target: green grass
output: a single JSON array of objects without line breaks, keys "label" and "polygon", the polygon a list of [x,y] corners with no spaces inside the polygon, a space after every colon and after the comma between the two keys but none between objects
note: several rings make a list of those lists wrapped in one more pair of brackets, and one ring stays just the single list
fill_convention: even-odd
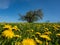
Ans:
[{"label": "green grass", "polygon": [[[44,33],[45,32],[51,31],[49,32],[53,33],[48,35],[51,39],[52,40],[47,42],[49,42],[49,45],[59,45],[60,43],[59,44],[60,38],[60,37],[55,35],[58,33],[60,34],[60,23],[0,23],[0,45],[15,45],[15,42],[19,41],[20,43],[23,39],[27,38],[31,38],[35,40],[35,42],[36,42],[35,38],[36,37],[43,42],[43,44],[41,45],[45,45],[44,41],[45,42],[47,41],[40,38],[42,37],[38,37],[40,36],[35,34],[37,32],[41,33],[42,36]],[[3,28],[5,24],[9,24],[13,26],[12,27],[16,25],[16,27],[17,25],[20,30],[21,31],[12,31],[16,34],[21,35],[21,38],[16,38],[8,39],[4,37],[1,36],[3,35],[1,35],[4,30]],[[27,30],[32,31],[30,30],[35,30],[32,32],[27,32]],[[48,30],[44,29],[47,28],[48,28]],[[36,45],[40,45],[42,44],[38,44]],[[55,25],[56,28],[54,28]],[[34,36],[32,35],[35,35],[35,37]]]}]

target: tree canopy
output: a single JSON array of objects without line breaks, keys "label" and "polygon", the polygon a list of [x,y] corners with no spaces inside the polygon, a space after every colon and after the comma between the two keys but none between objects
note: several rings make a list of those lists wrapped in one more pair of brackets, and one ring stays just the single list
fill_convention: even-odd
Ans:
[{"label": "tree canopy", "polygon": [[29,11],[25,14],[27,15],[18,15],[20,16],[19,20],[27,21],[27,22],[31,23],[40,19],[43,19],[43,14],[41,9],[37,10],[31,11]]}]

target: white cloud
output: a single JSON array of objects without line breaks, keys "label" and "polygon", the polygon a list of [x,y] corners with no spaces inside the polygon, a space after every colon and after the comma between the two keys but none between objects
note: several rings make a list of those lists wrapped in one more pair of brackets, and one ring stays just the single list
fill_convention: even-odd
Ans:
[{"label": "white cloud", "polygon": [[9,7],[11,0],[0,0],[0,9],[7,9]]}]

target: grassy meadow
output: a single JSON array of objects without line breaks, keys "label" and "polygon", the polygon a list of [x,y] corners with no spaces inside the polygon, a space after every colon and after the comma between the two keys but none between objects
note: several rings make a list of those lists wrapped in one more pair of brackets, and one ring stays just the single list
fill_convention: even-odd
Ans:
[{"label": "grassy meadow", "polygon": [[60,45],[60,23],[0,23],[0,45]]}]

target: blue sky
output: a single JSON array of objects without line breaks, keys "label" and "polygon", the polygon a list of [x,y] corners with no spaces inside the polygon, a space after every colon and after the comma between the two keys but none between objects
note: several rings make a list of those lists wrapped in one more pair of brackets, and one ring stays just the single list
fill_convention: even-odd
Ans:
[{"label": "blue sky", "polygon": [[60,20],[60,0],[0,0],[0,22],[19,22],[18,17],[19,19],[19,14],[18,16],[19,13],[23,15],[27,12],[27,11],[32,10],[42,9],[44,15],[43,20],[40,20],[40,22],[44,22],[48,20],[50,20],[50,22],[59,22]]}]

